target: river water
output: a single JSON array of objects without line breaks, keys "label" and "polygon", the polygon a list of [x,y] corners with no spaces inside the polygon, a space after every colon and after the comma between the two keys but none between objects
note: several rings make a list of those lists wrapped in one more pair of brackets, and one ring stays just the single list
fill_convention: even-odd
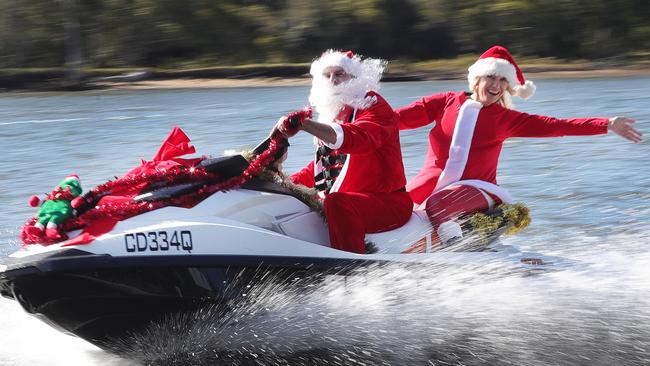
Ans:
[{"label": "river water", "polygon": [[[482,278],[475,270],[421,274],[417,286],[399,275],[400,269],[369,274],[362,283],[328,284],[308,298],[297,299],[290,294],[266,292],[260,299],[256,316],[238,318],[236,326],[195,323],[189,346],[159,332],[156,340],[138,339],[126,350],[128,359],[110,355],[78,339],[61,334],[24,313],[16,303],[0,298],[0,365],[65,364],[86,365],[103,364],[124,365],[155,360],[161,364],[177,363],[272,364],[378,364],[645,365],[650,363],[650,143],[632,144],[612,134],[603,136],[511,140],[505,143],[500,163],[499,183],[530,208],[533,222],[526,231],[502,240],[507,245],[570,259],[577,265],[551,274],[530,277],[512,276]],[[201,154],[218,156],[227,150],[251,147],[264,138],[279,116],[305,105],[308,86],[282,87],[127,91],[113,90],[72,93],[0,94],[0,260],[19,247],[18,229],[34,212],[26,203],[31,194],[46,193],[65,175],[77,172],[87,190],[152,157],[172,126],[181,125]],[[515,100],[520,111],[562,117],[626,115],[638,119],[637,128],[650,135],[650,78],[539,79],[537,94],[528,101]],[[428,93],[465,89],[464,82],[385,83],[381,92],[394,107],[405,105]],[[407,177],[413,177],[423,162],[428,128],[402,132],[401,136]],[[312,141],[305,133],[294,137],[285,170],[291,173],[306,164],[311,157]],[[176,359],[175,350],[190,356]]]}]

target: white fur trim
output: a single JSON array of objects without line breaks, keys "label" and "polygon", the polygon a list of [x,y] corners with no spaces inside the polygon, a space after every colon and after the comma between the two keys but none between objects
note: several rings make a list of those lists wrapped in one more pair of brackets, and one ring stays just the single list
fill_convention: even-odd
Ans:
[{"label": "white fur trim", "polygon": [[[310,69],[310,73],[314,80],[312,84],[312,93],[314,87],[318,87],[316,81],[323,78],[323,72],[326,67],[337,66],[344,68],[345,72],[355,77],[346,83],[350,86],[357,86],[365,94],[361,96],[353,95],[353,98],[349,98],[349,94],[346,99],[354,99],[359,96],[364,100],[366,91],[379,91],[380,86],[379,82],[387,65],[387,61],[380,59],[366,58],[362,60],[360,55],[354,54],[351,59],[344,53],[330,49],[324,53],[321,57],[312,62]],[[366,108],[370,106],[371,102],[360,105],[352,105],[356,108]],[[355,88],[351,88],[346,87],[345,90],[350,89],[353,94],[360,91]],[[315,104],[312,100],[310,95],[310,103]],[[344,100],[345,104],[349,104],[348,100]]]},{"label": "white fur trim", "polygon": [[440,240],[443,244],[447,243],[450,239],[455,238],[462,238],[463,234],[461,226],[457,222],[450,220],[440,224],[436,231]]},{"label": "white fur trim", "polygon": [[492,209],[494,207],[495,203],[494,199],[488,193],[482,189],[478,189],[478,190],[482,195],[484,197],[488,204],[488,209]]},{"label": "white fur trim", "polygon": [[362,72],[362,60],[355,54],[351,59],[344,53],[332,50],[328,50],[319,58],[313,62],[310,68],[310,74],[314,77],[322,77],[322,73],[327,67],[336,66],[342,67],[345,71],[347,73],[354,76],[359,76]]},{"label": "white fur trim", "polygon": [[344,180],[348,170],[349,164],[350,166],[350,161],[352,158],[350,154],[347,154],[344,165],[343,166],[340,173],[339,174],[335,180],[333,185],[329,192],[331,193],[336,192],[339,190]]},{"label": "white fur trim", "polygon": [[515,92],[515,94],[523,99],[527,99],[532,96],[533,96],[536,90],[536,86],[535,85],[532,81],[528,80],[527,80],[524,85],[517,85],[517,86],[513,88]]},{"label": "white fur trim", "polygon": [[[318,155],[317,149],[314,154],[314,177],[315,177],[321,173],[324,169],[321,160],[317,159]],[[324,198],[326,196],[325,195],[324,191],[323,191],[318,190],[318,194],[320,198]],[[324,178],[316,182],[315,180],[316,185],[323,183],[324,179]],[[321,141],[314,137],[314,141],[316,146],[318,146],[318,141]]]},{"label": "white fur trim", "polygon": [[80,177],[79,179],[78,175],[68,175],[70,176],[66,176],[63,181],[66,182],[70,181],[75,180],[80,182]]},{"label": "white fur trim", "polygon": [[[503,188],[494,184],[485,181],[477,180],[460,180],[465,168],[475,127],[482,104],[471,99],[467,99],[462,105],[458,114],[450,147],[449,158],[432,194],[448,187],[459,185],[464,185],[471,186],[495,195],[500,198],[503,203],[510,203],[514,201],[509,192]],[[414,206],[417,209],[424,209],[427,200],[423,200],[422,204]]]},{"label": "white fur trim", "polygon": [[450,186],[460,185],[464,185],[473,187],[478,189],[495,195],[504,203],[510,203],[514,202],[512,195],[504,188],[489,182],[484,181],[480,180],[462,180],[454,183]]},{"label": "white fur trim", "polygon": [[[487,192],[496,196],[500,199],[502,203],[510,203],[514,202],[514,199],[508,191],[502,187],[486,181],[478,180],[461,180],[440,188],[443,189],[462,185],[477,188],[483,194],[487,201],[490,208],[492,208],[494,204],[493,199],[484,193]],[[424,210],[426,206],[426,199],[419,205],[415,204],[414,210]]]},{"label": "white fur trim", "polygon": [[475,79],[481,76],[497,75],[506,78],[513,89],[519,85],[514,65],[503,59],[491,57],[476,60],[476,62],[468,68],[468,80],[470,87]]},{"label": "white fur trim", "polygon": [[327,143],[323,141],[323,144],[331,149],[335,150],[341,147],[344,141],[344,132],[340,124],[333,122],[327,122],[323,124],[325,124],[331,127],[332,127],[336,134],[336,141],[332,144]]},{"label": "white fur trim", "polygon": [[444,169],[440,176],[435,188],[434,192],[438,191],[444,187],[457,181],[461,178],[466,166],[468,156],[475,127],[482,104],[471,99],[467,99],[462,105],[458,114],[451,142],[448,159]]}]

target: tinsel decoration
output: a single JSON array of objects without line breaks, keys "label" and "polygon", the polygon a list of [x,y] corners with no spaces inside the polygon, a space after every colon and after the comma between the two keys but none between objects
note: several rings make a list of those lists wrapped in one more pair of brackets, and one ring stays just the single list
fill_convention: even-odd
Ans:
[{"label": "tinsel decoration", "polygon": [[530,224],[531,220],[529,213],[529,209],[523,204],[520,203],[516,204],[504,204],[499,207],[503,213],[504,218],[507,224],[513,224],[506,232],[507,235],[511,235],[515,234],[524,229]]},{"label": "tinsel decoration", "polygon": [[[130,192],[135,186],[139,192],[147,189],[191,182],[208,182],[216,180],[218,176],[207,172],[202,169],[179,165],[166,169],[162,169],[135,175],[130,175],[110,181],[98,186],[84,195],[82,205],[92,204],[95,206],[76,217],[63,223],[62,230],[67,231],[79,229],[89,222],[101,217],[112,219],[119,221],[142,213],[166,206],[165,202],[150,202],[129,200],[99,204],[101,198],[113,194],[118,195],[122,192]],[[189,201],[181,202],[180,206],[185,207],[191,205]]]},{"label": "tinsel decoration", "polygon": [[295,135],[300,129],[305,119],[312,117],[312,110],[310,107],[306,107],[301,110],[295,111],[288,114],[281,124],[279,132],[284,133],[288,137]]},{"label": "tinsel decoration", "polygon": [[318,191],[314,188],[309,188],[303,185],[294,183],[282,173],[275,172],[267,169],[258,178],[275,183],[289,190],[290,191],[303,202],[309,206],[311,210],[315,211],[317,213],[325,220],[325,217],[322,200],[318,197]]},{"label": "tinsel decoration", "polygon": [[249,163],[254,160],[256,156],[253,150],[245,150],[239,153],[239,154],[243,156]]},{"label": "tinsel decoration", "polygon": [[477,234],[482,238],[486,240],[500,228],[507,226],[506,235],[512,235],[524,229],[530,224],[531,220],[529,214],[529,210],[524,204],[519,203],[515,204],[500,204],[492,214],[478,213],[473,214],[468,220]]},{"label": "tinsel decoration", "polygon": [[[120,221],[149,211],[168,206],[192,207],[206,197],[216,192],[229,190],[240,186],[253,177],[262,173],[264,169],[272,163],[285,138],[281,133],[271,136],[269,145],[267,149],[250,160],[250,164],[241,175],[218,182],[219,177],[200,168],[177,165],[167,169],[157,169],[153,171],[130,175],[110,181],[98,186],[84,195],[78,206],[81,214],[60,224],[61,230],[66,232],[80,229],[98,219],[102,218]],[[202,187],[193,192],[164,200],[151,202],[143,201],[137,201],[127,198],[124,194],[180,184],[190,182],[205,182]],[[310,108],[290,113],[287,117],[287,128],[293,132],[297,132],[305,119],[313,116]],[[20,234],[21,241],[26,244],[40,243],[45,245],[53,242],[43,238],[33,238],[26,235],[24,227],[34,225],[37,217],[33,217],[24,224]],[[123,196],[127,199],[101,203],[101,198],[110,195]]]}]

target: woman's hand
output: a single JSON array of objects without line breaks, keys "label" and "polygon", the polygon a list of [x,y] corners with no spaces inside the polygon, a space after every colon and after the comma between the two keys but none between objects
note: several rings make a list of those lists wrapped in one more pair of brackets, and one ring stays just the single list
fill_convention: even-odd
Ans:
[{"label": "woman's hand", "polygon": [[635,143],[639,143],[643,141],[643,137],[642,133],[637,130],[632,126],[636,121],[632,119],[624,117],[614,117],[609,119],[608,129],[621,136]]}]

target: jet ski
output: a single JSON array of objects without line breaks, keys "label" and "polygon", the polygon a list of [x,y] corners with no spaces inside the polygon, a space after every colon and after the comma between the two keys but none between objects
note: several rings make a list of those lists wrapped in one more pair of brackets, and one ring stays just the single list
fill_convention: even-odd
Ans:
[{"label": "jet ski", "polygon": [[[127,202],[151,209],[132,213],[107,225],[95,225],[102,217],[90,215],[111,195],[96,190],[85,195],[86,207],[77,207],[77,217],[91,217],[80,227],[70,227],[65,240],[53,243],[31,242],[10,255],[0,267],[0,294],[16,301],[29,313],[35,315],[64,332],[73,334],[102,347],[111,341],[143,329],[151,322],[176,312],[191,310],[206,304],[225,303],[244,294],[248,288],[264,281],[287,282],[302,276],[348,276],[366,268],[388,264],[457,266],[495,262],[526,272],[544,271],[553,266],[543,256],[521,252],[515,248],[491,244],[478,247],[461,243],[447,248],[438,248],[425,212],[415,211],[410,221],[402,227],[388,232],[367,235],[374,253],[356,254],[330,248],[325,218],[303,196],[275,181],[248,174],[254,161],[238,155],[190,160],[191,169],[207,172],[217,180],[207,185],[205,180],[161,179],[141,189],[133,196]],[[267,139],[253,150],[254,157],[268,152],[273,141]],[[273,152],[271,162],[284,152],[280,149]],[[492,234],[491,241],[502,234],[505,227]],[[236,184],[228,188],[222,183],[234,180]],[[168,202],[161,206],[155,202]]]}]

